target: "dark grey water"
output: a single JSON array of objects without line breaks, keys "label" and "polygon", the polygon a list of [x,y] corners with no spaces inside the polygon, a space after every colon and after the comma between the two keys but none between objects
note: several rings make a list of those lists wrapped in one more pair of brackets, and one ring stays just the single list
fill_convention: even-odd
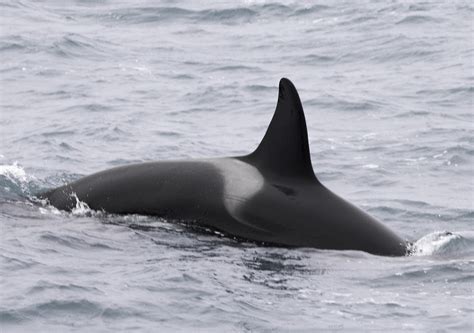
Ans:
[{"label": "dark grey water", "polygon": [[[239,2],[123,1],[5,1],[0,3],[1,38],[0,43],[0,215],[1,235],[0,326],[3,331],[235,331],[394,330],[434,331],[472,331],[474,310],[473,149],[473,24],[474,8],[470,1],[394,1],[288,2],[252,1]],[[254,149],[263,135],[276,105],[278,79],[287,75],[298,87],[306,112],[314,168],[320,180],[337,193],[365,209],[406,238],[415,242],[413,256],[402,258],[379,257],[360,252],[270,248],[241,243],[212,234],[193,232],[181,225],[142,216],[120,217],[95,213],[79,206],[71,215],[31,204],[27,198],[42,190],[112,166],[142,161],[244,154]]]}]

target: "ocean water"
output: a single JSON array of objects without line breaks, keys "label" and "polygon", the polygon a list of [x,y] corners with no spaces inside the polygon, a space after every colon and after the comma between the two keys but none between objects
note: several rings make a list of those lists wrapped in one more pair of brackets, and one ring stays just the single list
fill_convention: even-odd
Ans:
[{"label": "ocean water", "polygon": [[[474,311],[474,192],[473,157],[474,7],[471,1],[321,1],[317,2],[231,1],[55,1],[5,0],[0,3],[0,331],[5,332],[121,331],[160,332],[266,332],[363,331],[473,331]],[[289,77],[299,90],[306,114],[313,165],[318,178],[330,189],[369,212],[412,243],[412,255],[400,258],[380,257],[361,252],[279,248],[239,242],[213,233],[191,231],[184,225],[146,216],[117,216],[94,212],[80,205],[70,214],[32,202],[36,193],[103,169],[135,162],[239,155],[252,151],[260,141],[274,112],[280,77]]]}]

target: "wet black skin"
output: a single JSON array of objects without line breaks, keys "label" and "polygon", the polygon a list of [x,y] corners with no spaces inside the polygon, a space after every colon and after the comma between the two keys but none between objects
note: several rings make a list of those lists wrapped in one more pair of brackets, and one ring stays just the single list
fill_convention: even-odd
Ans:
[{"label": "wet black skin", "polygon": [[359,250],[378,255],[399,256],[406,254],[406,242],[378,221],[350,203],[336,195],[317,181],[310,183],[304,181],[275,179],[268,178],[264,188],[248,202],[239,213],[240,220],[249,221],[254,221],[260,230],[259,237],[269,243],[282,244],[301,247],[312,247],[326,249],[349,250]]},{"label": "wet black skin", "polygon": [[[281,79],[278,103],[275,113],[265,136],[257,149],[248,156],[209,160],[153,162],[119,167],[94,174],[62,187],[45,193],[39,196],[48,199],[51,205],[63,210],[72,210],[76,205],[76,198],[88,204],[90,208],[118,214],[137,214],[152,215],[172,219],[185,220],[218,230],[232,236],[248,240],[283,246],[344,250],[359,250],[378,255],[399,256],[406,254],[406,242],[385,226],[358,208],[334,194],[320,183],[313,171],[309,150],[306,126],[303,110],[296,90],[289,80]],[[227,183],[229,175],[238,175],[241,184],[249,184],[249,192],[236,191]],[[235,169],[242,166],[245,170],[250,167],[254,172],[236,173]],[[233,161],[230,166],[222,161]],[[255,171],[260,177],[254,177]]]}]

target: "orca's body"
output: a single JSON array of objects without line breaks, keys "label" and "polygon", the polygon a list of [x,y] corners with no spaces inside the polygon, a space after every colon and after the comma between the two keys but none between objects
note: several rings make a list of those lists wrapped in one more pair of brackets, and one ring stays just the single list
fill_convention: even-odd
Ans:
[{"label": "orca's body", "polygon": [[249,240],[277,245],[346,250],[360,250],[379,255],[404,255],[406,251],[406,242],[376,220],[351,204],[342,199],[323,186],[314,175],[310,157],[305,119],[298,93],[292,83],[283,78],[280,83],[278,104],[273,118],[264,138],[258,148],[248,156],[203,160],[153,162],[119,167],[97,173],[41,195],[58,209],[71,210],[76,206],[77,199],[88,204],[91,209],[120,214],[138,214],[153,215],[171,219],[185,220],[218,230],[226,234]]}]

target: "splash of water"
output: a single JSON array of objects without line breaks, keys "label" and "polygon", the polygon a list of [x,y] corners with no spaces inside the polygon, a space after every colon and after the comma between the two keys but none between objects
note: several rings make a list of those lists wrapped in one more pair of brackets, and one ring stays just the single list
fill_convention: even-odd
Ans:
[{"label": "splash of water", "polygon": [[38,180],[33,175],[27,174],[23,167],[18,164],[18,162],[14,162],[13,164],[9,165],[0,165],[0,185],[4,194],[8,198],[19,196],[24,196],[28,197],[31,196],[30,185]]},{"label": "splash of water", "polygon": [[427,234],[409,246],[409,254],[412,256],[420,256],[439,255],[451,253],[456,252],[460,252],[464,250],[468,247],[469,240],[458,233],[454,233],[447,231],[438,231]]},{"label": "splash of water", "polygon": [[9,180],[17,184],[21,185],[22,183],[26,183],[34,178],[33,176],[29,175],[25,172],[24,168],[19,165],[16,161],[11,165],[0,165],[0,174]]}]

